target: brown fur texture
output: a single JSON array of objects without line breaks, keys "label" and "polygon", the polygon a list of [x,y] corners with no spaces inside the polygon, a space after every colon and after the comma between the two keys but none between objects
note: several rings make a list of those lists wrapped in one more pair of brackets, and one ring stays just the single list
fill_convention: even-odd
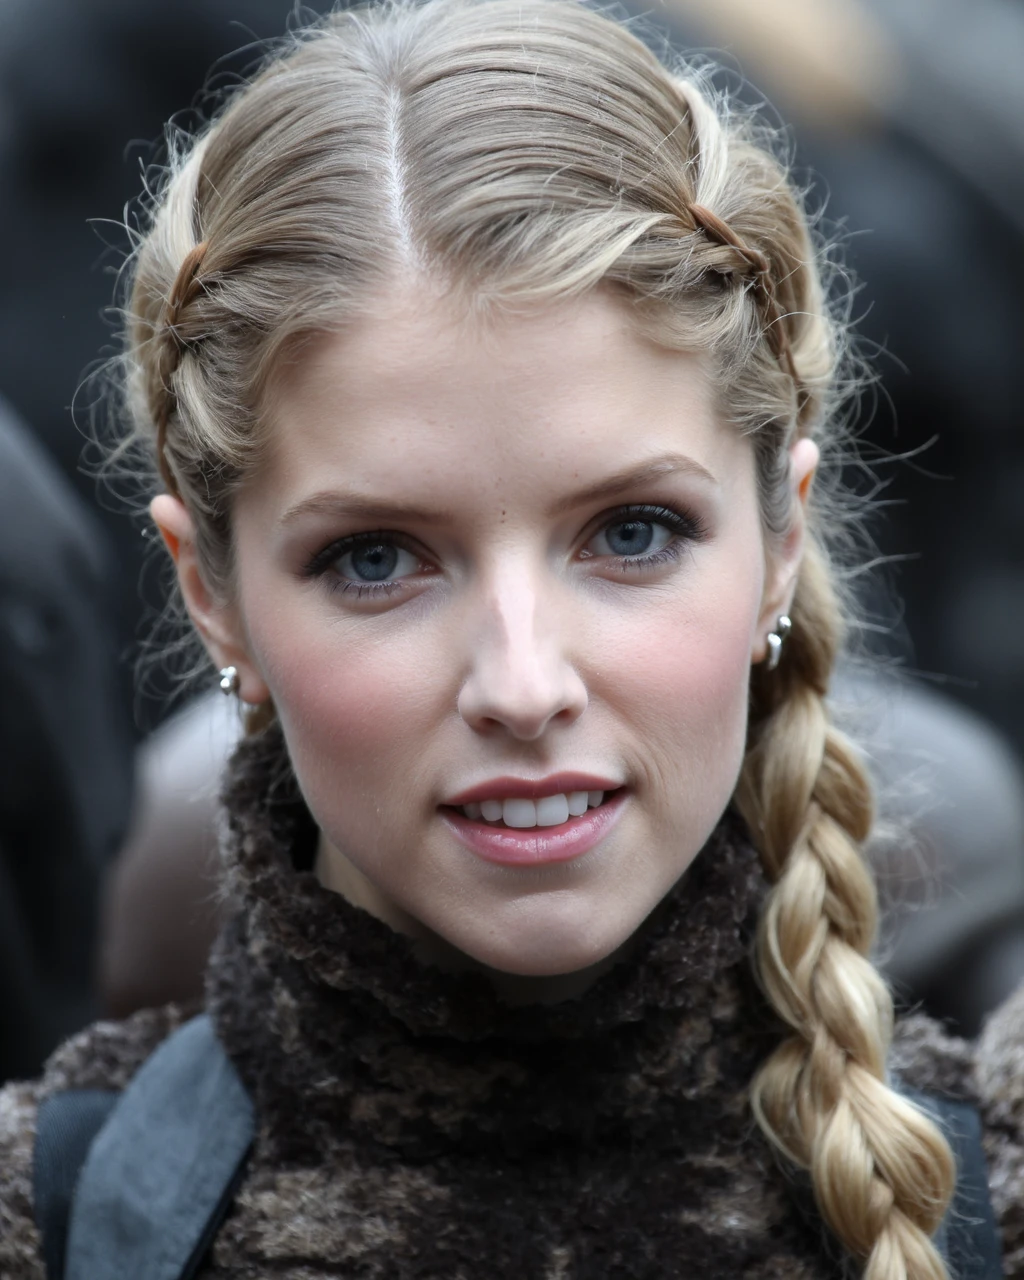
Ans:
[{"label": "brown fur texture", "polygon": [[[764,887],[754,852],[730,816],[650,923],[630,958],[603,976],[582,999],[538,1008],[508,1008],[479,975],[449,975],[419,962],[405,939],[321,887],[309,868],[314,834],[275,730],[242,744],[226,792],[225,885],[234,912],[209,966],[208,1009],[256,1104],[260,1128],[242,1187],[202,1277],[383,1280],[634,1280],[673,1277],[822,1280],[845,1271],[810,1205],[804,1181],[783,1172],[750,1118],[747,1089],[751,1075],[780,1032],[749,976],[749,941]],[[1024,1000],[1021,995],[992,1020],[977,1051],[921,1018],[906,1023],[894,1051],[894,1067],[914,1086],[980,1099],[986,1121],[994,1201],[1004,1229],[1008,1277],[1024,1277]],[[60,1047],[41,1081],[0,1091],[0,1277],[43,1280],[31,1210],[31,1154],[35,1108],[40,1097],[64,1087],[123,1087],[150,1050],[186,1016],[174,1007],[94,1027]]]}]

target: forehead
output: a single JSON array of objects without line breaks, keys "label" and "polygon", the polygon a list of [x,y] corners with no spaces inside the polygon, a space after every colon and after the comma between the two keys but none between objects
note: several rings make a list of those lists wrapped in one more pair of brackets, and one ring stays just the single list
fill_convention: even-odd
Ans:
[{"label": "forehead", "polygon": [[255,487],[282,509],[331,484],[401,493],[472,476],[487,491],[526,498],[604,470],[621,470],[669,452],[683,452],[724,484],[736,470],[747,471],[748,444],[719,422],[705,357],[660,348],[640,333],[622,299],[599,290],[556,306],[482,315],[423,288],[409,288],[388,297],[375,311],[336,333],[319,336],[279,378],[271,406],[269,449]]}]

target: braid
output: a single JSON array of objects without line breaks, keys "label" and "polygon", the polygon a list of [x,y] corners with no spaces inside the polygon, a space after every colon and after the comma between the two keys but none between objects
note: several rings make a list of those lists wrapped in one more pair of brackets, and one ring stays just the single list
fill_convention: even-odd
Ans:
[{"label": "braid", "polygon": [[200,290],[198,274],[207,250],[205,239],[188,251],[180,266],[170,291],[166,312],[158,339],[161,345],[158,358],[155,362],[158,384],[155,388],[154,420],[156,424],[156,457],[159,470],[169,493],[180,498],[180,489],[167,456],[166,443],[169,420],[176,407],[176,398],[172,388],[173,378],[186,345],[181,338],[178,327],[183,312]]},{"label": "braid", "polygon": [[792,378],[798,389],[802,391],[782,313],[777,300],[771,273],[771,266],[765,254],[748,246],[722,218],[700,204],[690,204],[687,209],[696,224],[711,241],[733,249],[747,273],[751,275],[762,314],[766,337],[777,359]]},{"label": "braid", "polygon": [[953,1191],[954,1169],[949,1146],[931,1121],[884,1083],[894,1013],[888,989],[868,958],[878,920],[874,883],[859,848],[871,828],[871,790],[862,765],[843,736],[830,725],[823,700],[840,637],[840,613],[822,551],[812,542],[804,558],[793,608],[794,629],[778,671],[770,676],[756,669],[753,689],[755,737],[746,759],[737,798],[758,843],[772,888],[763,912],[758,936],[757,967],[770,1002],[793,1032],[761,1069],[752,1089],[755,1114],[766,1134],[793,1162],[810,1171],[820,1212],[844,1245],[865,1263],[864,1280],[946,1280],[947,1272],[930,1239],[942,1219]]}]

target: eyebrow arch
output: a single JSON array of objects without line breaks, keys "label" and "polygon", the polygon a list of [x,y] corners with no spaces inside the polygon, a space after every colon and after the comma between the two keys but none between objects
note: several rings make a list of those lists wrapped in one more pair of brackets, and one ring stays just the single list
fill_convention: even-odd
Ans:
[{"label": "eyebrow arch", "polygon": [[575,508],[614,498],[624,493],[676,473],[688,474],[716,487],[718,483],[713,475],[701,464],[694,459],[678,453],[667,453],[587,487],[558,502],[549,514],[555,516]]},{"label": "eyebrow arch", "polygon": [[[424,509],[356,493],[341,490],[317,492],[301,500],[286,510],[279,522],[282,527],[287,527],[308,516],[351,517],[374,519],[383,523],[409,521],[429,526],[453,523],[454,517],[449,511]],[[612,476],[559,501],[548,514],[553,517],[582,506],[616,497],[623,493],[676,473],[690,474],[717,487],[717,482],[710,472],[694,459],[682,454],[668,453]]]}]

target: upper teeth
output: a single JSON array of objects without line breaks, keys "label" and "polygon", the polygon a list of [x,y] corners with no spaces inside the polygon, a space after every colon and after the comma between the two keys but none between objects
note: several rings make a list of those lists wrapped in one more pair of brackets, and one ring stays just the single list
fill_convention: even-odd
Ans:
[{"label": "upper teeth", "polygon": [[581,816],[590,807],[598,807],[604,800],[604,791],[578,791],[566,794],[561,793],[536,799],[489,799],[479,803],[470,803],[463,806],[463,811],[468,818],[475,820],[482,818],[489,822],[504,821],[506,826],[517,828],[558,825],[567,821],[570,815]]}]

